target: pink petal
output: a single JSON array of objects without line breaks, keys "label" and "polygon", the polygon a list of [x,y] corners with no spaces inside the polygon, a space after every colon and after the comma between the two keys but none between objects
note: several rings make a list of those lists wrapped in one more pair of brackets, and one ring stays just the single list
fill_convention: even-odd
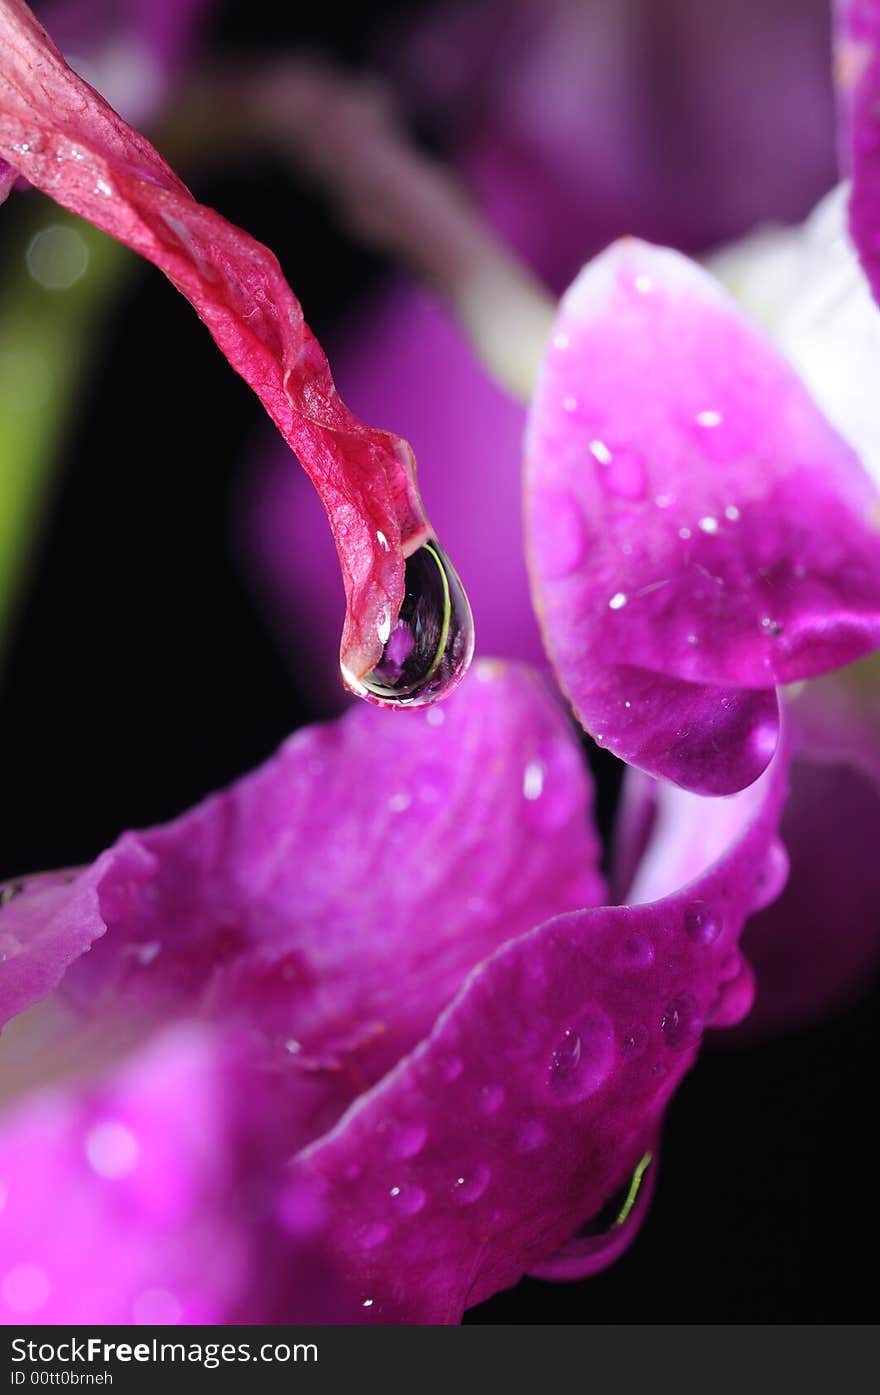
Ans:
[{"label": "pink petal", "polygon": [[307,1294],[313,1319],[324,1322],[343,1310],[344,1294],[308,1245],[316,1207],[289,1195],[284,1207],[285,1116],[266,1076],[247,1069],[227,1037],[191,1023],[165,1031],[146,1049],[86,1085],[77,1083],[37,1094],[5,1115],[0,1133],[0,1206],[4,1236],[0,1261],[0,1322],[188,1324],[285,1320],[298,1290]]},{"label": "pink petal", "polygon": [[880,643],[880,539],[877,495],[852,452],[820,414],[793,372],[743,319],[717,283],[682,256],[630,240],[616,244],[585,269],[563,300],[531,413],[527,442],[527,535],[535,599],[552,662],[583,723],[596,739],[627,761],[701,793],[730,793],[754,780],[772,756],[779,730],[775,685],[821,673],[858,657]]},{"label": "pink petal", "polygon": [[852,179],[849,211],[851,233],[876,299],[880,299],[880,8],[875,0],[835,0],[836,34],[835,68],[843,119],[842,135],[844,163]]},{"label": "pink petal", "polygon": [[473,975],[427,1041],[351,1109],[333,1132],[301,1155],[303,1176],[322,1178],[328,1189],[328,1245],[359,1291],[366,1321],[456,1322],[464,1310],[547,1260],[626,1179],[651,1143],[670,1095],[693,1062],[704,1024],[729,1019],[727,991],[739,1002],[742,962],[735,945],[745,919],[761,896],[760,875],[780,810],[785,778],[781,754],[758,782],[733,800],[707,802],[691,797],[720,842],[740,823],[731,845],[691,883],[656,903],[566,914],[503,947]]},{"label": "pink petal", "polygon": [[117,238],[163,270],[197,310],[228,360],[252,387],[311,478],[327,511],[339,554],[347,600],[341,662],[356,685],[379,661],[389,628],[405,597],[404,560],[431,534],[416,489],[413,453],[401,438],[363,425],[348,411],[336,393],[325,355],[303,320],[302,311],[271,252],[211,210],[198,204],[156,151],[71,70],[21,0],[7,0],[0,12],[0,157],[61,204]]},{"label": "pink petal", "polygon": [[9,1016],[48,993],[76,957],[94,946],[64,977],[63,996],[89,1020],[130,1023],[141,1032],[169,1016],[193,1013],[243,1024],[270,1063],[298,1089],[305,1081],[310,1127],[326,1126],[352,1098],[389,1068],[425,1034],[473,967],[500,945],[557,912],[597,903],[603,896],[588,774],[564,714],[538,678],[524,669],[481,664],[462,691],[441,709],[393,717],[360,705],[342,721],[298,732],[265,766],[166,827],[125,836],[72,884],[29,883],[0,910],[2,1000]]}]

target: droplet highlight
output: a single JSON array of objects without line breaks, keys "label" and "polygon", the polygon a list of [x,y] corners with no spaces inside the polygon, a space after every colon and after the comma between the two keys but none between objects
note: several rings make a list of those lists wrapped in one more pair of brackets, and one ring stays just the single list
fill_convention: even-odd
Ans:
[{"label": "droplet highlight", "polygon": [[702,946],[708,946],[716,941],[721,931],[721,922],[705,901],[695,901],[686,908],[684,915],[684,927],[687,935],[693,943]]},{"label": "droplet highlight", "polygon": [[557,1103],[570,1103],[591,1097],[603,1086],[613,1070],[615,1058],[614,1032],[612,1024],[606,1013],[596,1005],[585,1011],[570,1028],[565,1031],[553,1051],[548,1066],[546,1082],[548,1095]]},{"label": "droplet highlight", "polygon": [[352,686],[364,696],[383,705],[418,707],[437,701],[451,692],[465,674],[473,655],[474,631],[470,605],[458,576],[440,545],[434,540],[428,540],[406,560],[405,594],[396,623],[389,622],[381,659],[371,671]]}]

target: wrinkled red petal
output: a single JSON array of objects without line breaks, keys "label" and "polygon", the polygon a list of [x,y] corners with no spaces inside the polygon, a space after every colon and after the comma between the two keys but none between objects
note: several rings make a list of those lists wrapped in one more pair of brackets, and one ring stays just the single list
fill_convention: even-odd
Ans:
[{"label": "wrinkled red petal", "polygon": [[361,424],[338,398],[324,353],[312,334],[272,252],[212,210],[198,204],[150,144],[119,117],[68,65],[21,0],[6,0],[0,10],[0,158],[65,207],[117,238],[160,268],[193,305],[229,361],[254,390],[309,475],[327,511],[339,555],[348,604],[340,654],[345,671],[355,682],[375,666],[404,596],[404,559],[431,533],[416,489],[414,459],[405,440]]}]

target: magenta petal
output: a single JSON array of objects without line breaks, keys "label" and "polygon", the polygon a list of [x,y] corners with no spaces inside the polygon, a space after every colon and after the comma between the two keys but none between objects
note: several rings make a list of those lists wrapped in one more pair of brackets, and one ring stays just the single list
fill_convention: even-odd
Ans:
[{"label": "magenta petal", "polygon": [[701,802],[699,828],[708,848],[735,833],[734,840],[696,880],[657,903],[565,914],[502,948],[475,973],[424,1044],[350,1110],[333,1133],[302,1154],[302,1172],[327,1184],[333,1252],[360,1292],[368,1321],[456,1322],[464,1310],[544,1262],[622,1185],[654,1137],[666,1103],[694,1059],[704,1025],[725,1008],[725,988],[740,976],[739,931],[759,895],[760,876],[785,789],[784,759],[781,755],[755,785],[732,800]]},{"label": "magenta petal", "polygon": [[535,600],[551,659],[585,727],[602,743],[633,764],[701,793],[722,794],[742,788],[766,766],[776,745],[778,722],[774,685],[820,673],[856,658],[880,643],[880,547],[876,493],[850,449],[823,418],[793,372],[746,322],[715,280],[680,255],[630,239],[616,244],[586,268],[563,299],[531,413],[527,439],[527,535]]},{"label": "magenta petal", "polygon": [[247,1069],[240,1044],[199,1024],[177,1024],[113,1070],[89,1082],[40,1092],[4,1114],[0,1128],[0,1208],[3,1212],[0,1263],[0,1322],[157,1324],[282,1321],[294,1311],[298,1294],[318,1322],[344,1312],[345,1294],[309,1243],[320,1215],[319,1198],[292,1194],[284,1176],[286,1122],[282,1100],[271,1092],[271,1077]]},{"label": "magenta petal", "polygon": [[636,1238],[649,1208],[655,1187],[658,1162],[655,1146],[645,1157],[651,1157],[647,1166],[641,1159],[637,1173],[644,1165],[645,1169],[632,1205],[624,1219],[615,1221],[602,1233],[591,1233],[593,1228],[588,1222],[549,1259],[532,1269],[530,1276],[551,1281],[579,1281],[603,1270],[620,1258]]},{"label": "magenta petal", "polygon": [[313,1107],[301,1116],[323,1126],[426,1034],[472,968],[504,942],[556,913],[602,900],[598,842],[591,825],[589,777],[565,715],[539,678],[524,669],[484,663],[443,709],[394,715],[359,706],[338,723],[302,730],[263,767],[168,826],[124,837],[71,885],[28,885],[0,911],[0,932],[8,955],[0,970],[4,1002],[10,1016],[47,994],[78,954],[94,946],[65,976],[63,998],[88,1019],[149,1024],[192,1012],[244,1027],[295,1091],[305,1081]]},{"label": "magenta petal", "polygon": [[843,119],[843,157],[852,181],[849,210],[851,234],[875,297],[880,300],[880,8],[875,0],[835,0],[836,30],[835,67]]}]

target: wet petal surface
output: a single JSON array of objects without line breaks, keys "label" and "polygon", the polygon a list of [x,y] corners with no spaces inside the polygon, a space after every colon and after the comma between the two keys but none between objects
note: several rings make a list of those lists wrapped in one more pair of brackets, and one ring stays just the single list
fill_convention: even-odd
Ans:
[{"label": "wet petal surface", "polygon": [[633,764],[701,793],[722,794],[744,787],[765,767],[777,742],[778,716],[774,685],[823,672],[866,653],[880,641],[880,541],[877,494],[850,448],[823,418],[792,371],[745,321],[714,279],[675,253],[630,240],[616,244],[587,267],[563,299],[533,407],[527,438],[527,536],[535,600],[551,659],[583,723],[599,742]]}]

